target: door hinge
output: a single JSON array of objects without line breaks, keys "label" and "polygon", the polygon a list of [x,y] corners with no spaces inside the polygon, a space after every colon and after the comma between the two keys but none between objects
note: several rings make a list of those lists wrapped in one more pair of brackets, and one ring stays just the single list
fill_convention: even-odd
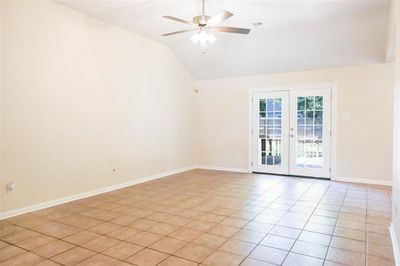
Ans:
[{"label": "door hinge", "polygon": [[329,167],[329,171],[331,174],[331,167]]},{"label": "door hinge", "polygon": [[253,166],[253,162],[251,162],[251,166]]}]

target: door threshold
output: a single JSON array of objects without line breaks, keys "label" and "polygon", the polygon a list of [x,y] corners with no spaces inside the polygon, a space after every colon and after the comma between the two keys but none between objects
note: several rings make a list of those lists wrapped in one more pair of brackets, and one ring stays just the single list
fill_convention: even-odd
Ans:
[{"label": "door threshold", "polygon": [[332,179],[330,178],[319,177],[313,176],[304,176],[298,175],[282,174],[277,174],[271,173],[259,172],[253,171],[251,172],[256,174],[273,175],[279,176],[292,177],[296,177],[310,179],[326,180],[330,181]]}]

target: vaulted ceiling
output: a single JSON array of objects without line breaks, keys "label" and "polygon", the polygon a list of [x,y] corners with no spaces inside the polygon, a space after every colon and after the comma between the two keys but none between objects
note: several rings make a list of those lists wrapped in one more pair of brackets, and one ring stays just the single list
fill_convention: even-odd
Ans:
[{"label": "vaulted ceiling", "polygon": [[[169,0],[115,0],[111,1],[95,0],[56,0],[61,4],[167,45],[188,68],[197,79],[204,79],[272,73],[382,62],[384,61],[387,43],[387,26],[390,1],[380,0],[344,0],[330,1],[326,0],[312,1],[295,0],[289,1],[234,0],[228,1],[206,0],[206,14],[213,16],[224,9],[235,14],[221,25],[251,28],[251,33],[247,35],[216,33],[217,41],[210,46],[206,54],[202,54],[201,49],[190,42],[191,32],[163,38],[160,34],[190,28],[190,26],[161,18],[165,15],[170,15],[189,20],[201,13],[201,1],[183,0],[179,1]],[[263,25],[256,27],[252,24],[259,22]]]}]

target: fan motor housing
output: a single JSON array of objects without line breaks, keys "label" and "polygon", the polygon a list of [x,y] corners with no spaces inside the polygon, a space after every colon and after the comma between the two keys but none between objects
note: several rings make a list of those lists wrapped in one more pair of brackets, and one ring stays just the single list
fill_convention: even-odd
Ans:
[{"label": "fan motor housing", "polygon": [[193,23],[194,23],[201,27],[207,25],[207,21],[212,17],[204,15],[200,15],[193,18]]}]

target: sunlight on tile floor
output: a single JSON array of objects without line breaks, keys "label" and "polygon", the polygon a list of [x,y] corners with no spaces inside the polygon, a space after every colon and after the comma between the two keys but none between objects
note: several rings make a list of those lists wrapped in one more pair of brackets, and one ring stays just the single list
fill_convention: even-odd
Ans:
[{"label": "sunlight on tile floor", "polygon": [[195,170],[85,199],[0,221],[0,265],[145,265],[177,266],[206,265],[210,266],[237,265],[330,265],[394,265],[389,229],[391,214],[391,191],[389,187],[341,183],[321,180],[252,174],[244,174],[204,170]]}]

